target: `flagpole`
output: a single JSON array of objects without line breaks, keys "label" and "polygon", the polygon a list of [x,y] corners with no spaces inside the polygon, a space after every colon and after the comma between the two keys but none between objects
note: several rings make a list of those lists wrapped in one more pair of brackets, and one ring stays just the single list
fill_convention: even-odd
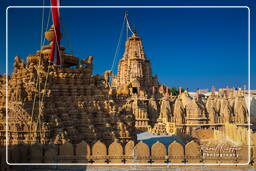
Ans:
[{"label": "flagpole", "polygon": [[52,62],[54,62],[54,58],[56,58],[56,63],[57,65],[61,65],[62,63],[61,59],[60,42],[60,35],[61,37],[60,28],[60,20],[59,7],[60,5],[59,0],[51,0],[51,4],[52,8],[51,7],[52,12],[52,16],[54,31],[54,38],[52,44],[52,48],[50,60]]},{"label": "flagpole", "polygon": [[125,12],[126,26],[126,40],[128,40],[128,11]]}]

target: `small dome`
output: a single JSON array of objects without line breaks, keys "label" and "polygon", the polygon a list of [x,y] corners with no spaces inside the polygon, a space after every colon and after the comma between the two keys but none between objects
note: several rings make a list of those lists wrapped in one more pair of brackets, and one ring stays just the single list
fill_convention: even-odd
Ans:
[{"label": "small dome", "polygon": [[212,96],[208,98],[206,102],[206,107],[207,111],[216,110],[217,104],[217,100],[213,97],[215,96]]},{"label": "small dome", "polygon": [[54,25],[52,25],[50,29],[46,32],[45,33],[45,37],[49,42],[50,40],[50,42],[54,40],[54,28],[55,30]]},{"label": "small dome", "polygon": [[49,41],[53,41],[54,37],[54,25],[52,25],[50,29],[46,32],[45,33],[45,38]]},{"label": "small dome", "polygon": [[196,103],[198,102],[194,99],[192,100],[191,101],[191,102],[185,106],[188,119],[189,118],[201,118],[205,116],[203,116],[204,114],[204,110],[203,106],[200,105],[202,104]]},{"label": "small dome", "polygon": [[187,104],[186,107],[186,108],[191,109],[196,109],[200,110],[200,107],[199,106],[194,99],[190,101],[191,102]]},{"label": "small dome", "polygon": [[131,85],[132,83],[132,87],[140,87],[140,83],[137,79],[133,81],[132,81]]},{"label": "small dome", "polygon": [[181,96],[182,102],[184,107],[185,107],[192,102],[192,98],[188,96],[184,93],[182,93]]},{"label": "small dome", "polygon": [[178,99],[176,99],[174,105],[174,113],[183,113],[183,110],[184,108],[181,101]]}]

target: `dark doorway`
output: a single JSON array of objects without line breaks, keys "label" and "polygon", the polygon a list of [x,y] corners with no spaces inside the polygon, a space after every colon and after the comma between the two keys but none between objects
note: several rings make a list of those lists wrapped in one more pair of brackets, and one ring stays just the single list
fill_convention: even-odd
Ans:
[{"label": "dark doorway", "polygon": [[133,87],[132,90],[132,91],[134,94],[138,94],[138,90],[137,87]]}]

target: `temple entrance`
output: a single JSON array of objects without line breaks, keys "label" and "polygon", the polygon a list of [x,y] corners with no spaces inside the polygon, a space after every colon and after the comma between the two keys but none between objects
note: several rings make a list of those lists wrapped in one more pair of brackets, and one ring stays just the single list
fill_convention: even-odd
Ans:
[{"label": "temple entrance", "polygon": [[138,94],[138,88],[137,87],[133,87],[132,90],[133,95],[134,94]]}]

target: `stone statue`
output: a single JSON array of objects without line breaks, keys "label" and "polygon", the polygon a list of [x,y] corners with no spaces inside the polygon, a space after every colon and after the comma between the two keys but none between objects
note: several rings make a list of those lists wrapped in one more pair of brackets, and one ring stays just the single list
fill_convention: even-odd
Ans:
[{"label": "stone statue", "polygon": [[55,136],[54,143],[55,144],[63,144],[67,141],[65,141],[65,137],[63,132],[59,133]]},{"label": "stone statue", "polygon": [[20,67],[21,69],[25,68],[25,63],[23,59],[21,59]]},{"label": "stone statue", "polygon": [[129,89],[130,85],[126,84],[122,85],[121,86],[117,88],[117,94],[120,95],[129,95],[130,94],[130,90]]},{"label": "stone statue", "polygon": [[26,90],[27,94],[28,101],[32,101],[33,99],[33,89],[34,88],[30,87]]},{"label": "stone statue", "polygon": [[19,56],[15,56],[14,61],[14,70],[19,69],[20,69],[21,60]]},{"label": "stone statue", "polygon": [[98,74],[94,76],[94,85],[96,85],[96,86],[100,84],[100,83],[104,78],[100,75]]},{"label": "stone statue", "polygon": [[104,76],[105,84],[108,86],[110,86],[109,82],[109,78],[112,73],[112,70],[108,70],[104,72]]},{"label": "stone statue", "polygon": [[92,64],[93,59],[93,56],[89,56],[85,59],[83,59],[79,62],[83,65],[87,64],[86,65],[85,69],[86,68],[88,68],[91,72],[93,68],[93,62]]},{"label": "stone statue", "polygon": [[30,82],[34,82],[36,79],[37,73],[34,67],[34,65],[35,64],[31,63],[30,64],[28,67],[28,68],[30,75]]},{"label": "stone statue", "polygon": [[15,90],[15,97],[16,101],[21,101],[21,102],[27,98],[27,94],[23,86],[23,84],[24,83],[20,82]]}]

